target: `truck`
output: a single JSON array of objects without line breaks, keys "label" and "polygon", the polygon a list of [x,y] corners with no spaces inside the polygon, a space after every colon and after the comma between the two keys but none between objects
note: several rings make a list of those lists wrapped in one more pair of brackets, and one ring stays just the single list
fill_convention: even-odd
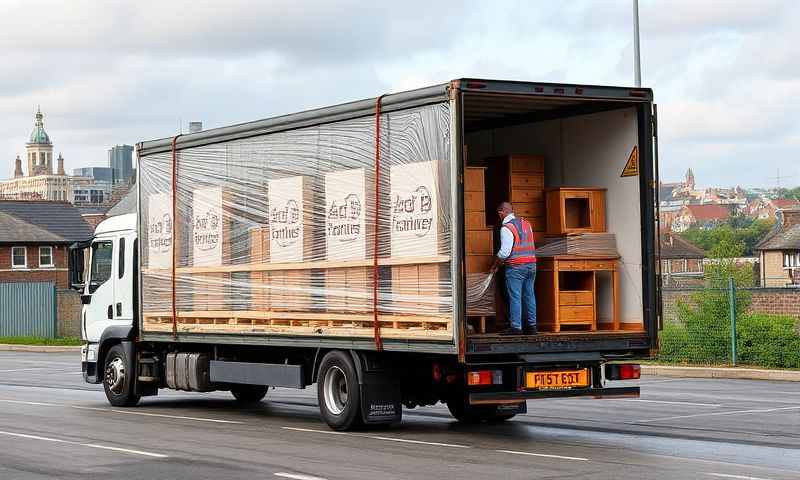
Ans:
[{"label": "truck", "polygon": [[[304,388],[315,384],[322,419],[334,430],[400,423],[403,409],[443,402],[456,419],[466,422],[502,421],[526,411],[526,400],[556,397],[638,397],[639,360],[656,352],[659,323],[656,106],[649,88],[470,79],[137,144],[136,210],[100,222],[91,241],[71,246],[70,281],[81,294],[82,373],[86,383],[102,383],[109,404],[127,408],[165,388],[194,392],[229,391],[239,403],[260,402],[271,387]],[[534,226],[539,255],[536,290],[539,331],[534,335],[500,335],[508,320],[501,278],[488,272],[497,244],[496,201],[510,201]]]}]

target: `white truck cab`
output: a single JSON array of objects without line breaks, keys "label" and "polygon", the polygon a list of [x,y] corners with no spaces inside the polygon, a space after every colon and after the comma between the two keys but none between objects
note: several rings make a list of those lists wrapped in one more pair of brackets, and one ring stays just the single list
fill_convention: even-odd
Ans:
[{"label": "white truck cab", "polygon": [[134,328],[138,283],[137,277],[138,257],[136,214],[126,214],[109,218],[98,225],[93,239],[89,242],[72,247],[72,287],[80,292],[83,305],[81,319],[81,337],[86,343],[82,350],[82,362],[84,377],[90,383],[100,383],[103,377],[98,374],[97,365],[109,348],[124,339],[129,339]]}]

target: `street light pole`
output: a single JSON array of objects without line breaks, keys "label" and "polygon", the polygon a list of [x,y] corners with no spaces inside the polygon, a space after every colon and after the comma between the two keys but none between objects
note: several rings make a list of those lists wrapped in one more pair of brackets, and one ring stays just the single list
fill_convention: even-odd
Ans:
[{"label": "street light pole", "polygon": [[635,87],[641,87],[641,77],[640,54],[639,31],[639,23],[638,0],[633,0],[633,12],[634,34],[634,58],[635,80]]}]

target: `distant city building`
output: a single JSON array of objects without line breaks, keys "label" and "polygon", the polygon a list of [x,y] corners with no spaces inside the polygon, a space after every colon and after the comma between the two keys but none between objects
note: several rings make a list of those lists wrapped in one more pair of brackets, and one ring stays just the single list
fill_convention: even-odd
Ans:
[{"label": "distant city building", "polygon": [[715,226],[725,222],[730,218],[731,214],[730,210],[723,205],[715,204],[710,204],[700,205],[690,204],[682,207],[672,222],[671,230],[674,232],[682,232],[693,226],[697,226],[703,228],[707,228]]},{"label": "distant city building", "polygon": [[64,159],[60,153],[57,159],[57,168],[54,174],[53,169],[53,143],[44,128],[42,111],[38,109],[35,115],[35,125],[26,144],[26,155],[28,170],[26,177],[22,170],[22,160],[18,155],[14,162],[14,179],[0,181],[0,198],[23,200],[47,200],[72,202],[73,196],[70,177],[66,176],[64,170]]},{"label": "distant city building", "polygon": [[73,175],[80,177],[90,177],[97,181],[112,183],[113,181],[112,167],[84,167],[82,168],[77,168],[73,169]]},{"label": "distant city building", "polygon": [[133,175],[133,147],[129,145],[117,145],[108,150],[108,165],[112,170],[113,184],[129,183]]}]

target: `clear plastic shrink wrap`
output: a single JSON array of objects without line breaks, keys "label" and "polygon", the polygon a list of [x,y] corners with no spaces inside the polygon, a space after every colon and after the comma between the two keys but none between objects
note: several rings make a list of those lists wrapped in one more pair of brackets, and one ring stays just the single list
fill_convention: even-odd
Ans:
[{"label": "clear plastic shrink wrap", "polygon": [[[450,112],[447,103],[382,114],[380,165],[376,184],[375,116],[372,116],[176,151],[177,185],[173,185],[173,152],[142,156],[139,163],[143,282],[143,327],[146,332],[173,332],[173,300],[176,332],[350,336],[373,337],[376,301],[381,338],[451,339],[453,335],[453,304],[451,270]],[[177,217],[173,219],[173,190]],[[173,298],[173,268],[175,276],[175,294]],[[379,267],[373,269],[375,254]]]}]

